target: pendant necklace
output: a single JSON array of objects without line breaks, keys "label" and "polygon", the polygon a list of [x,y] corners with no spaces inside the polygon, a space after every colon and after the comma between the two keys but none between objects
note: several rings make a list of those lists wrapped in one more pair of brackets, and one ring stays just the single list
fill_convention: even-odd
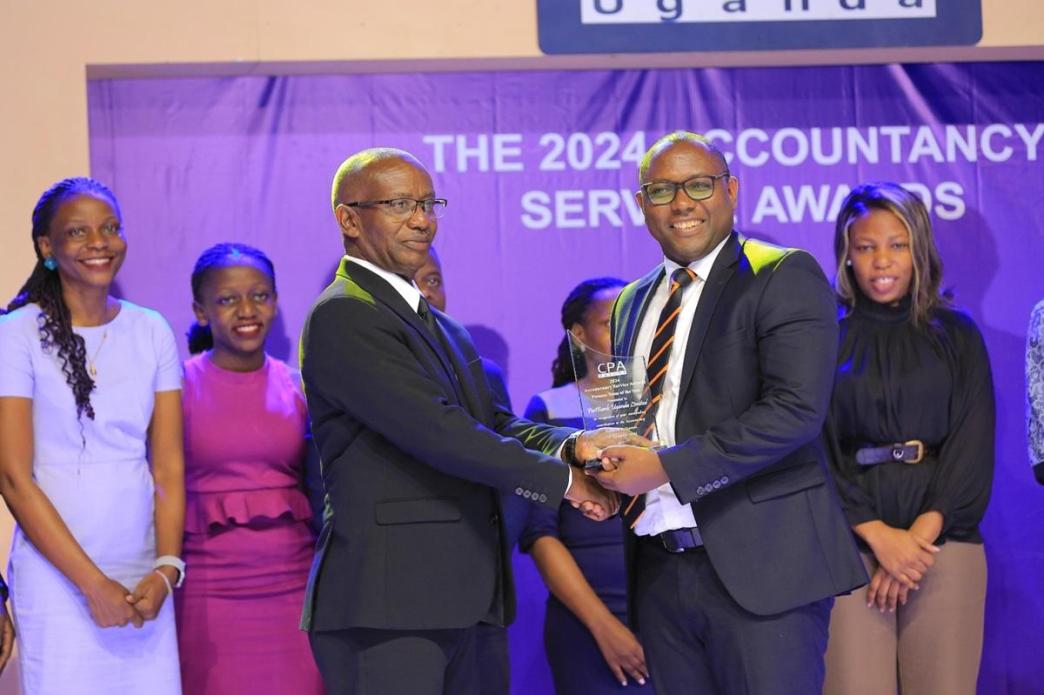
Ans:
[{"label": "pendant necklace", "polygon": [[98,372],[96,366],[96,360],[107,338],[108,328],[106,328],[102,335],[101,341],[100,341],[98,346],[95,350],[93,356],[87,358],[89,374],[92,380],[96,380]]}]

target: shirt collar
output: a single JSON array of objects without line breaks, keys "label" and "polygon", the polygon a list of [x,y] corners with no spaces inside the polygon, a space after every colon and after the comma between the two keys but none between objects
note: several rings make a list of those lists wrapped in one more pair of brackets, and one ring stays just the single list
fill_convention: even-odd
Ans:
[{"label": "shirt collar", "polygon": [[[690,263],[687,267],[694,271],[699,278],[706,283],[707,279],[716,259],[731,235],[730,233],[709,253],[703,257]],[[666,277],[670,278],[674,271],[682,267],[671,259],[664,257],[664,268],[666,273]]]},{"label": "shirt collar", "polygon": [[388,282],[396,292],[400,294],[405,301],[414,311],[418,310],[421,297],[421,292],[412,281],[401,276],[379,267],[367,260],[346,254],[345,258],[350,262],[355,263],[372,272]]}]

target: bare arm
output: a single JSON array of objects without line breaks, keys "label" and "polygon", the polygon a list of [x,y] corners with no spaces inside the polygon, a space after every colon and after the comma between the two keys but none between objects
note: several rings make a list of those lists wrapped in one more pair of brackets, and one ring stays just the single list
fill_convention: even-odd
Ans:
[{"label": "bare arm", "polygon": [[643,685],[648,675],[643,650],[633,633],[607,608],[589,584],[569,551],[560,540],[552,536],[542,536],[534,542],[530,552],[546,585],[553,595],[567,607],[591,632],[616,680],[623,685],[627,685],[627,675]]},{"label": "bare arm", "polygon": [[104,574],[80,546],[45,493],[39,487],[32,476],[33,444],[32,399],[17,397],[0,397],[0,440],[5,444],[0,449],[0,491],[21,529],[41,554],[85,595],[93,620],[101,627],[121,626],[132,623],[140,627],[141,617],[127,602],[128,590]]},{"label": "bare arm", "polygon": [[[180,556],[184,529],[185,502],[183,436],[183,422],[181,400],[181,391],[164,391],[156,394],[154,408],[149,430],[149,448],[155,491],[156,556],[168,555]],[[147,619],[155,618],[167,596],[167,586],[156,572],[150,572],[140,581],[133,594],[132,601],[140,613]],[[165,566],[158,569],[172,585],[177,579],[177,569]]]}]

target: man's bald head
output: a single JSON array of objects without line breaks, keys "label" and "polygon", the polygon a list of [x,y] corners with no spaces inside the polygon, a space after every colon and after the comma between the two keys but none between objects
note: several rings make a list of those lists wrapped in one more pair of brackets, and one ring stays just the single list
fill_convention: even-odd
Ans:
[{"label": "man's bald head", "polygon": [[[342,163],[335,176],[331,192],[333,211],[341,231],[345,251],[348,255],[368,261],[385,270],[410,279],[427,260],[429,247],[437,231],[434,185],[425,167],[410,153],[394,148],[373,148],[354,154]],[[432,200],[427,209],[418,203]]]},{"label": "man's bald head", "polygon": [[639,184],[647,183],[647,176],[652,160],[658,155],[680,142],[687,142],[699,145],[720,161],[722,171],[729,171],[728,166],[724,155],[721,151],[711,140],[704,136],[690,131],[678,130],[661,137],[653,143],[642,158],[639,168]]},{"label": "man's bald head", "polygon": [[[715,249],[731,232],[738,198],[739,181],[730,174],[721,152],[704,137],[684,131],[677,131],[655,142],[640,163],[640,179],[642,187],[635,195],[650,233],[659,243],[666,257],[683,266],[705,257]],[[694,187],[692,191],[686,185],[691,183]]]},{"label": "man's bald head", "polygon": [[387,160],[396,159],[405,161],[423,170],[423,165],[410,153],[400,149],[384,147],[366,149],[356,153],[347,158],[338,168],[334,176],[331,193],[331,200],[332,208],[336,211],[337,205],[349,201],[351,192],[358,187],[361,180],[370,166]]}]

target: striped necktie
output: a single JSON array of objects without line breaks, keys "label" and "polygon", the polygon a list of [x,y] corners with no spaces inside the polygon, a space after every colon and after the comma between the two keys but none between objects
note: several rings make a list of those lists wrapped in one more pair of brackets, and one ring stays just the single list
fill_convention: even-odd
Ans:
[{"label": "striped necktie", "polygon": [[682,295],[685,288],[694,282],[697,277],[696,272],[688,268],[680,268],[672,273],[668,297],[659,318],[652,342],[647,365],[647,387],[649,391],[649,400],[643,415],[641,431],[643,436],[649,437],[655,433],[656,414],[663,394],[663,390],[675,336],[675,332],[681,308]]},{"label": "striped necktie", "polygon": [[[656,416],[662,397],[680,311],[683,291],[697,279],[696,272],[684,266],[672,272],[668,296],[659,318],[650,349],[647,367],[647,388],[649,392],[649,400],[643,414],[640,431],[643,436],[652,437],[655,433]],[[633,497],[621,515],[630,528],[634,527],[645,506],[645,494]]]}]

